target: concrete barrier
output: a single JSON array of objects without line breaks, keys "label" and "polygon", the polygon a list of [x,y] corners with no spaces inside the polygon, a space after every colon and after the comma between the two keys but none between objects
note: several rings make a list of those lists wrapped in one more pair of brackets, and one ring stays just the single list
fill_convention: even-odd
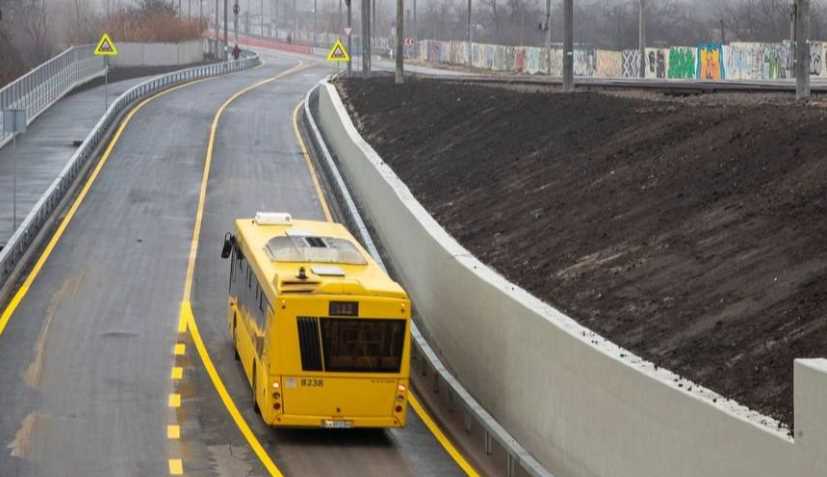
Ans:
[{"label": "concrete barrier", "polygon": [[694,476],[724,477],[789,476],[815,477],[827,475],[827,360],[797,360],[795,366],[795,440],[776,422],[655,366],[616,346],[511,283],[473,257],[430,216],[402,182],[356,131],[333,85],[323,83],[319,96],[319,123],[331,150],[337,155],[344,175],[386,250],[398,276],[413,298],[423,331],[464,386],[532,454],[557,476],[635,477]]},{"label": "concrete barrier", "polygon": [[160,66],[174,66],[201,63],[204,59],[205,47],[202,39],[178,43],[134,43],[126,42],[117,44],[119,52],[118,56],[112,57],[111,64],[115,67]]}]

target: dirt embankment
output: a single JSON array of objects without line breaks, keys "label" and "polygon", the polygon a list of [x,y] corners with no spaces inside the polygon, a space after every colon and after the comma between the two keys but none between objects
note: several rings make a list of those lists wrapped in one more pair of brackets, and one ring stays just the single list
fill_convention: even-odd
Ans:
[{"label": "dirt embankment", "polygon": [[793,359],[827,354],[827,109],[784,101],[657,101],[596,93],[536,94],[418,80],[397,88],[387,79],[346,81],[339,84],[363,134],[440,223],[479,258],[536,295],[561,308],[584,325],[652,361],[792,426]]}]

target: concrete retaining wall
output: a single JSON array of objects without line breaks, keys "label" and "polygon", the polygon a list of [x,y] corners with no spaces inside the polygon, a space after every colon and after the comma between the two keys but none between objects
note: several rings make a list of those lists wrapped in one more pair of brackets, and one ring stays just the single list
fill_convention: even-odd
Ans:
[{"label": "concrete retaining wall", "polygon": [[827,360],[798,360],[795,367],[795,441],[774,421],[648,363],[603,339],[511,283],[478,261],[439,226],[398,178],[356,131],[334,87],[324,83],[320,89],[319,123],[353,191],[376,230],[403,284],[411,294],[430,344],[439,351],[459,380],[512,435],[550,470],[560,476],[652,477],[677,476],[738,477],[777,476],[827,476]]},{"label": "concrete retaining wall", "polygon": [[203,62],[205,49],[204,40],[193,40],[188,42],[176,43],[116,43],[120,55],[112,57],[111,64],[115,67],[158,66],[169,66],[186,65]]}]

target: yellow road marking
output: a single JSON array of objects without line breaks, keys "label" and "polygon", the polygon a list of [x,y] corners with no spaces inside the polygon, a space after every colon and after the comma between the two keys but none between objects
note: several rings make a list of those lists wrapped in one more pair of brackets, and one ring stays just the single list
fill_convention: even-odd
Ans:
[{"label": "yellow road marking", "polygon": [[[409,402],[417,414],[426,426],[445,450],[462,470],[469,476],[476,477],[480,475],[477,472],[443,432],[412,393],[409,393]],[[332,221],[331,214],[320,185],[315,168],[309,156],[306,146],[298,128],[298,115],[300,108],[303,103],[299,103],[293,114],[293,127],[295,135],[300,145],[312,177],[316,192],[322,204],[323,211],[326,217],[327,221]]]},{"label": "yellow road marking", "polygon": [[24,281],[0,316],[0,335],[2,335],[8,323],[40,273],[42,269],[69,225],[102,169],[109,159],[118,141],[135,114],[149,103],[165,95],[182,88],[190,86],[208,79],[202,79],[164,90],[142,101],[131,110],[122,121],[109,143],[106,149],[65,216],[52,236],[48,243]]},{"label": "yellow road marking", "polygon": [[299,130],[298,123],[298,116],[303,100],[296,107],[293,113],[293,127],[294,133],[299,143],[300,147],[302,153],[308,168],[318,197],[321,203],[321,205],[326,221],[332,222],[332,216],[323,192],[314,166],[309,156],[307,147]]},{"label": "yellow road marking", "polygon": [[182,379],[183,375],[183,368],[181,367],[173,367],[171,371],[171,379],[174,380],[178,380]]},{"label": "yellow road marking", "polygon": [[174,354],[177,356],[181,356],[185,355],[186,351],[186,345],[183,343],[177,343],[174,347]]},{"label": "yellow road marking", "polygon": [[180,308],[178,330],[189,330],[193,342],[214,387],[229,413],[242,434],[269,474],[274,477],[283,477],[283,475],[261,444],[238,409],[216,369],[202,340],[191,305],[192,288],[205,206],[209,176],[214,152],[217,133],[221,118],[230,104],[243,95],[255,89],[302,70],[311,66],[301,63],[271,78],[256,83],[237,92],[221,105],[215,115],[211,126],[194,225],[182,301]]},{"label": "yellow road marking", "polygon": [[214,386],[230,415],[254,452],[258,457],[270,476],[277,477],[283,477],[283,475],[261,444],[241,413],[230,395],[219,375],[212,361],[204,344],[194,317],[192,314],[187,326],[188,326],[194,345]]},{"label": "yellow road marking", "polygon": [[176,425],[168,425],[167,428],[167,438],[170,439],[180,439],[181,435],[181,431],[180,426]]},{"label": "yellow road marking", "polygon": [[240,97],[248,92],[309,67],[301,63],[271,78],[256,83],[237,92],[221,105],[214,117],[211,127],[202,179],[200,188],[199,201],[197,208],[186,277],[182,302],[189,302],[191,298],[192,285],[199,243],[206,197],[207,187],[215,146],[217,131],[221,117],[230,104]]},{"label": "yellow road marking", "polygon": [[473,467],[465,458],[438,426],[411,391],[408,395],[408,401],[416,413],[437,440],[460,468],[470,477],[479,477],[478,473]]},{"label": "yellow road marking", "polygon": [[181,395],[177,393],[172,393],[169,395],[168,402],[168,406],[172,408],[177,408],[181,406]]},{"label": "yellow road marking", "polygon": [[169,475],[183,475],[183,464],[181,459],[169,459]]}]

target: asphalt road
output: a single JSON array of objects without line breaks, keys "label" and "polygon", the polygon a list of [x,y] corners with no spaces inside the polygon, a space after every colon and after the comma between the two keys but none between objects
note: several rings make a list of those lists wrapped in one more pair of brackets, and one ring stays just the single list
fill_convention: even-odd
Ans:
[{"label": "asphalt road", "polygon": [[[168,475],[168,458],[182,457],[185,475],[226,476],[265,474],[224,408],[190,344],[184,357],[173,357],[178,317],[210,124],[217,109],[236,91],[295,66],[297,59],[269,54],[265,67],[181,88],[149,104],[135,115],[82,205],[0,339],[0,476],[133,476]],[[268,428],[252,413],[249,389],[230,351],[224,325],[227,271],[217,252],[233,218],[264,210],[288,211],[301,218],[322,218],[319,202],[292,130],[292,110],[307,90],[329,71],[316,66],[243,95],[227,109],[219,130],[209,187],[193,292],[194,311],[210,353],[235,400],[260,440],[286,475],[460,475],[452,461],[413,413],[406,430],[361,432],[276,431]],[[185,377],[175,389],[169,376],[172,364],[185,366]],[[174,390],[183,394],[182,406],[175,410],[168,408],[168,394]],[[181,423],[181,441],[167,440],[167,424]]]}]

